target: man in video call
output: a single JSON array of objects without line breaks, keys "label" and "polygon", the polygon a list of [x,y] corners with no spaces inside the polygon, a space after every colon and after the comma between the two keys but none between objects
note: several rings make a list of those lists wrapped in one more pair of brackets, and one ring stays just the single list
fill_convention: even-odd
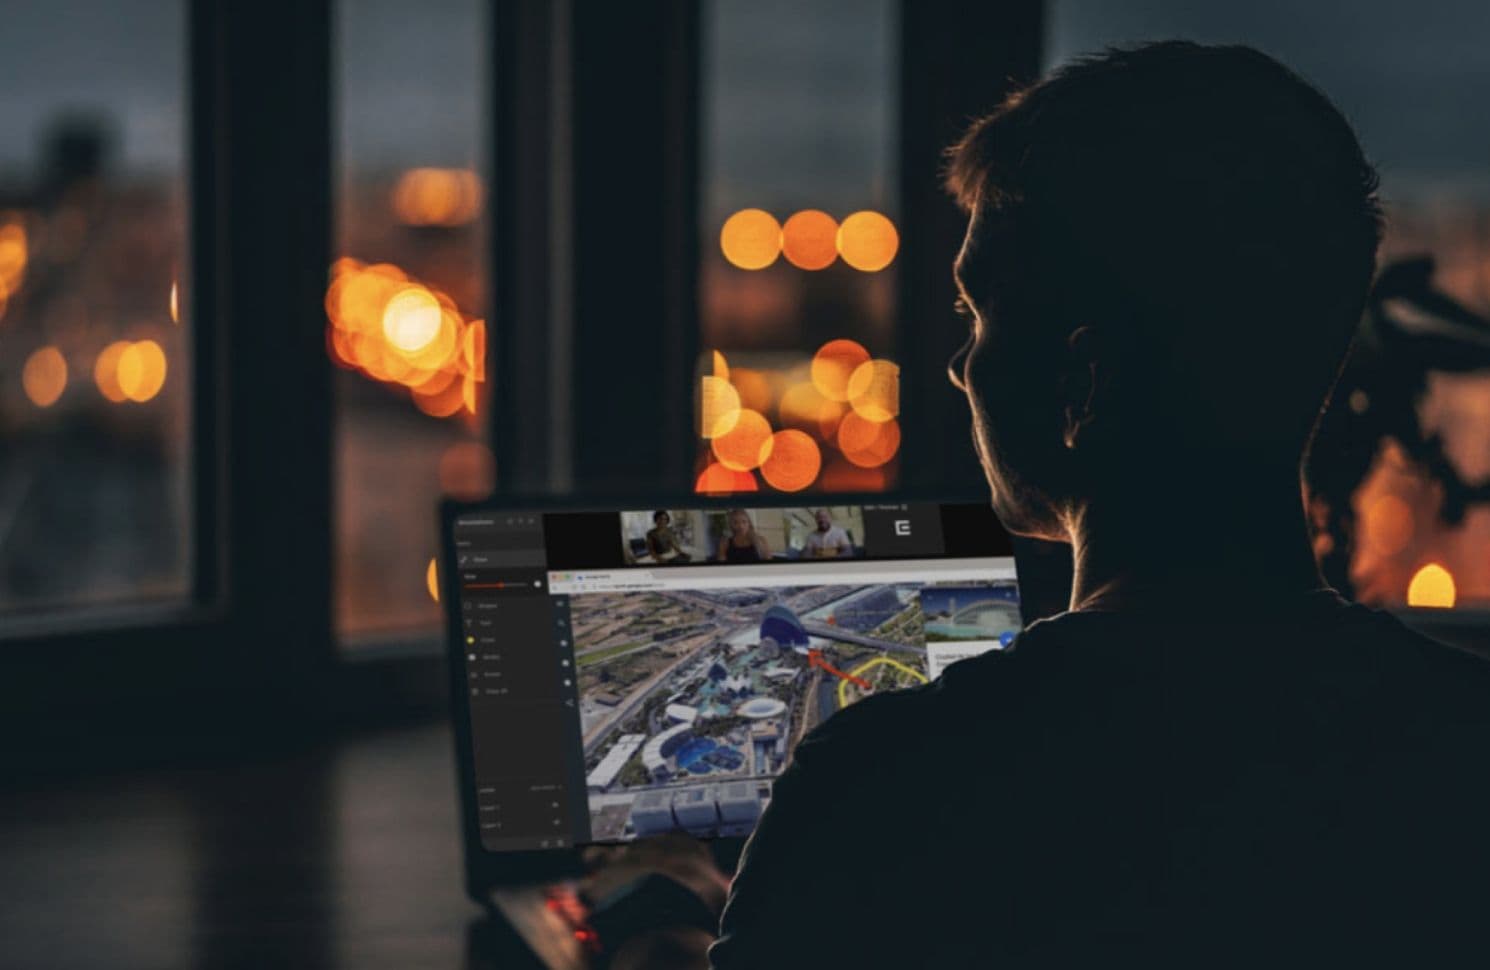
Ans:
[{"label": "man in video call", "polygon": [[1485,662],[1412,633],[1391,616],[1346,602],[1319,579],[1301,502],[1300,465],[1363,308],[1382,230],[1375,175],[1345,118],[1319,91],[1256,50],[1172,42],[1106,53],[1068,64],[977,122],[949,155],[949,186],[970,217],[955,275],[972,333],[950,370],[971,404],[975,442],[1001,519],[1014,534],[1071,544],[1076,572],[1068,612],[1029,627],[1010,648],[959,662],[928,687],[870,697],[835,715],[800,744],[742,858],[710,959],[718,969],[821,967],[1485,965],[1490,949],[1489,675]]},{"label": "man in video call", "polygon": [[834,524],[829,509],[819,508],[814,512],[815,518],[816,530],[808,535],[804,541],[803,554],[809,558],[824,558],[849,557],[853,555],[853,545],[846,531],[841,527]]}]

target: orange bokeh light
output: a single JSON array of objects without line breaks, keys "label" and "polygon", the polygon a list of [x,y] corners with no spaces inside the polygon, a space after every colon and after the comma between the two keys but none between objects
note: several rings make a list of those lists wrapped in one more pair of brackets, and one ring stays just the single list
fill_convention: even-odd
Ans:
[{"label": "orange bokeh light", "polygon": [[704,494],[726,494],[740,492],[757,492],[759,487],[754,475],[747,471],[736,471],[718,463],[711,463],[699,475],[695,483],[694,492]]},{"label": "orange bokeh light", "polygon": [[159,343],[146,339],[129,344],[119,356],[117,370],[118,386],[127,399],[139,403],[147,402],[156,396],[163,387],[167,372],[167,358]]},{"label": "orange bokeh light", "polygon": [[436,558],[431,558],[428,563],[426,571],[426,587],[431,598],[437,603],[440,601],[439,584],[439,578]]},{"label": "orange bokeh light", "polygon": [[844,416],[838,427],[837,440],[844,457],[854,465],[867,468],[878,467],[888,463],[896,454],[900,445],[901,433],[897,422],[893,420],[882,422],[869,421],[857,412],[850,412]]},{"label": "orange bokeh light", "polygon": [[724,380],[728,380],[730,376],[730,370],[725,356],[719,351],[715,349],[712,353],[712,376]]},{"label": "orange bokeh light", "polygon": [[471,415],[477,414],[479,404],[478,383],[470,374],[461,377],[462,403],[467,413]]},{"label": "orange bokeh light", "polygon": [[1395,495],[1385,494],[1376,499],[1366,510],[1361,529],[1363,538],[1373,551],[1382,556],[1392,557],[1404,550],[1411,540],[1415,530],[1415,525],[1413,513],[1407,502]]},{"label": "orange bokeh light", "polygon": [[29,258],[29,247],[25,227],[19,222],[9,222],[0,226],[0,295],[10,295],[18,290],[22,282]]},{"label": "orange bokeh light", "polygon": [[401,289],[389,299],[382,313],[382,329],[387,340],[397,349],[407,354],[415,354],[429,346],[440,335],[442,310],[438,300],[424,287],[415,285]]},{"label": "orange bokeh light", "polygon": [[712,449],[719,463],[730,469],[738,471],[748,471],[758,467],[769,458],[772,441],[772,429],[766,418],[756,410],[741,409],[735,425],[727,432],[712,439]]},{"label": "orange bokeh light", "polygon": [[1436,608],[1452,608],[1455,604],[1457,596],[1455,583],[1452,574],[1439,563],[1429,563],[1420,568],[1411,579],[1407,593],[1408,606]]},{"label": "orange bokeh light", "polygon": [[751,208],[738,211],[728,218],[721,229],[720,242],[721,250],[726,260],[738,268],[749,270],[763,269],[775,262],[782,249],[782,227],[771,214],[760,209]]},{"label": "orange bokeh light", "polygon": [[809,209],[794,213],[782,226],[782,252],[790,263],[804,270],[820,270],[832,264],[838,257],[837,241],[838,223],[823,211]]},{"label": "orange bokeh light", "polygon": [[825,343],[814,355],[810,370],[812,383],[823,397],[831,401],[843,402],[849,400],[849,382],[859,366],[871,360],[868,351],[856,341],[845,339],[837,339]]},{"label": "orange bokeh light", "polygon": [[120,403],[128,399],[119,382],[119,362],[123,354],[130,346],[130,341],[115,341],[104,348],[95,360],[93,375],[100,392],[109,402]]},{"label": "orange bokeh light", "polygon": [[467,325],[463,333],[462,344],[463,361],[468,373],[478,381],[484,381],[487,350],[487,328],[484,320],[474,320]]},{"label": "orange bokeh light", "polygon": [[452,380],[447,386],[436,392],[426,394],[414,389],[412,396],[413,402],[421,411],[433,417],[443,418],[453,416],[465,406],[465,390],[463,381]]},{"label": "orange bokeh light", "polygon": [[701,379],[700,392],[700,437],[711,439],[726,434],[735,428],[741,413],[741,401],[739,393],[729,381],[710,375],[706,375]]},{"label": "orange bokeh light", "polygon": [[482,209],[484,190],[480,177],[474,172],[466,169],[416,168],[403,172],[392,191],[391,204],[397,218],[406,225],[452,227],[470,223],[478,217]]},{"label": "orange bokeh light", "polygon": [[27,397],[36,407],[45,408],[50,406],[58,400],[66,388],[68,373],[66,361],[59,349],[53,346],[44,346],[33,352],[25,361],[22,371],[22,386]]},{"label": "orange bokeh light", "polygon": [[347,256],[334,261],[324,304],[329,319],[328,350],[333,359],[382,382],[402,385],[412,391],[414,404],[423,412],[440,417],[454,416],[463,407],[473,415],[481,402],[480,385],[484,384],[487,330],[485,320],[466,320],[448,294],[417,282],[391,263],[367,265]]},{"label": "orange bokeh light", "polygon": [[848,383],[847,390],[849,403],[856,413],[872,421],[885,422],[897,416],[899,412],[899,381],[900,367],[889,360],[874,359],[859,365],[854,371]]},{"label": "orange bokeh light", "polygon": [[778,406],[778,412],[781,423],[786,426],[800,428],[820,437],[827,438],[833,433],[844,411],[843,403],[831,401],[824,397],[810,381],[804,381],[792,385],[782,394]]},{"label": "orange bokeh light", "polygon": [[788,492],[799,491],[808,487],[816,480],[822,465],[821,451],[812,437],[796,428],[778,432],[773,436],[768,458],[761,465],[761,474],[768,484],[779,490]]},{"label": "orange bokeh light", "polygon": [[875,272],[883,269],[893,261],[898,250],[899,240],[895,226],[888,218],[879,213],[867,210],[854,213],[844,219],[838,228],[836,239],[837,250],[847,264],[863,272]]},{"label": "orange bokeh light", "polygon": [[774,398],[771,375],[760,370],[735,367],[732,371],[730,380],[738,393],[742,407],[764,413],[770,410]]}]

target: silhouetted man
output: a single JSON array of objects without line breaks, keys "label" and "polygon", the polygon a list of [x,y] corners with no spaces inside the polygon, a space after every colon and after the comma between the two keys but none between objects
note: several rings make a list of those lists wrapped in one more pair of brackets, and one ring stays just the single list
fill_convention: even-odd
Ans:
[{"label": "silhouetted man", "polygon": [[1482,661],[1411,633],[1392,617],[1347,603],[1321,583],[1305,530],[1299,466],[1364,304],[1381,230],[1375,176],[1347,123],[1325,97],[1268,57],[1247,48],[1166,43],[1079,60],[1010,99],[951,150],[948,184],[971,218],[955,273],[973,333],[951,367],[972,408],[975,440],[1000,518],[1014,533],[1071,543],[1076,571],[1069,612],[1032,626],[1007,650],[960,662],[927,688],[872,697],[837,714],[800,745],[742,861],[711,958],[718,968],[1043,966],[1432,965],[1490,952],[1487,773],[1490,678]]}]

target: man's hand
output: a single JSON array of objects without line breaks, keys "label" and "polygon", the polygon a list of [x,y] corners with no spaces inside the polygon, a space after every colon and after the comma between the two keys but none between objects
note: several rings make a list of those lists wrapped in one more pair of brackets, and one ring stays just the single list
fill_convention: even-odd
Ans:
[{"label": "man's hand", "polygon": [[[580,891],[592,907],[599,908],[652,875],[662,875],[695,894],[716,920],[725,900],[730,882],[716,867],[705,845],[684,835],[670,835],[617,846],[595,846],[586,851],[584,859],[592,869],[579,885]],[[657,920],[626,939],[601,941],[610,952],[610,970],[645,967],[651,970],[699,970],[708,966],[707,950],[715,935],[692,925],[668,925],[664,914],[658,913]]]}]

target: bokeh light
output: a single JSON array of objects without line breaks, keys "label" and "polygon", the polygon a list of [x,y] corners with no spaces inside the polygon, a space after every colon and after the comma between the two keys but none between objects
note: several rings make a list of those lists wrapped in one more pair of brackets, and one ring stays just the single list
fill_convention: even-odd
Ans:
[{"label": "bokeh light", "polygon": [[711,439],[730,432],[738,422],[741,411],[741,400],[739,394],[730,381],[706,374],[701,380],[700,393],[700,437]]},{"label": "bokeh light", "polygon": [[467,373],[480,383],[485,381],[485,366],[487,354],[487,329],[485,320],[472,320],[464,331],[462,339],[463,363]]},{"label": "bokeh light", "polygon": [[157,342],[148,339],[130,343],[119,356],[117,371],[118,386],[126,398],[137,403],[144,403],[155,397],[163,387],[167,372],[166,354]]},{"label": "bokeh light", "polygon": [[452,378],[449,384],[437,391],[425,393],[417,387],[412,390],[412,399],[417,408],[431,417],[444,418],[452,416],[462,410],[466,403],[463,381]]},{"label": "bokeh light", "polygon": [[719,463],[730,469],[738,471],[749,471],[758,467],[769,457],[772,440],[772,429],[766,418],[756,410],[741,408],[735,425],[729,431],[712,439],[712,449]]},{"label": "bokeh light", "polygon": [[432,557],[428,563],[426,571],[426,586],[431,599],[437,603],[440,601],[438,568],[436,559]]},{"label": "bokeh light", "polygon": [[24,225],[17,220],[0,225],[0,297],[7,297],[19,289],[23,280],[29,257],[28,239]]},{"label": "bokeh light", "polygon": [[463,409],[474,414],[482,399],[481,388],[486,378],[487,331],[485,320],[467,320],[449,295],[414,280],[393,264],[364,264],[347,256],[334,261],[324,304],[330,323],[327,344],[332,359],[375,380],[408,388],[416,408],[434,417],[452,417]]},{"label": "bokeh light", "polygon": [[1438,563],[1430,563],[1420,568],[1411,579],[1407,593],[1408,606],[1435,608],[1453,608],[1456,600],[1456,589],[1453,577],[1449,571]]},{"label": "bokeh light", "polygon": [[843,417],[837,431],[837,442],[845,458],[854,465],[867,468],[878,467],[887,464],[897,453],[902,438],[898,422],[892,420],[881,422],[872,421],[855,412],[850,412]]},{"label": "bokeh light", "polygon": [[771,409],[774,400],[773,375],[758,369],[743,368],[737,367],[732,370],[730,381],[738,393],[742,407],[766,413]]},{"label": "bokeh light", "polygon": [[808,209],[797,212],[787,219],[781,228],[782,251],[788,261],[799,268],[806,270],[820,270],[832,264],[838,257],[837,240],[838,224],[831,216],[819,210]]},{"label": "bokeh light", "polygon": [[405,225],[451,227],[468,224],[479,216],[483,203],[484,189],[480,178],[475,172],[464,169],[432,168],[416,168],[403,172],[392,191],[391,204],[396,217]]},{"label": "bokeh light", "polygon": [[854,213],[844,219],[838,229],[836,242],[838,251],[846,263],[856,269],[866,272],[875,272],[883,269],[893,261],[898,250],[899,240],[895,226],[888,218],[879,213],[867,210]]},{"label": "bokeh light", "polygon": [[473,415],[477,414],[479,406],[479,384],[469,373],[461,377],[462,404],[468,414]]},{"label": "bokeh light", "polygon": [[847,385],[848,401],[856,413],[872,421],[885,422],[899,415],[899,381],[900,367],[889,360],[876,359],[861,364],[854,371]]},{"label": "bokeh light", "polygon": [[761,475],[773,488],[788,492],[800,491],[808,487],[817,479],[822,463],[821,451],[812,437],[800,430],[788,429],[774,433],[767,458],[760,466]]},{"label": "bokeh light", "polygon": [[112,403],[121,403],[128,399],[120,385],[118,373],[120,360],[123,354],[130,346],[130,342],[121,340],[109,344],[97,356],[93,371],[94,380],[101,394]]},{"label": "bokeh light", "polygon": [[1389,557],[1401,552],[1407,547],[1415,531],[1415,525],[1413,513],[1407,502],[1394,494],[1385,494],[1373,501],[1365,511],[1361,530],[1363,538],[1373,551],[1379,555]]},{"label": "bokeh light", "polygon": [[398,291],[388,302],[382,314],[382,325],[385,336],[394,347],[408,354],[417,353],[430,345],[439,335],[441,328],[442,309],[437,299],[423,286],[411,286]]},{"label": "bokeh light", "polygon": [[730,371],[728,363],[724,355],[718,349],[712,352],[712,376],[728,381],[730,376]]},{"label": "bokeh light", "polygon": [[35,405],[42,408],[49,407],[59,399],[66,387],[68,374],[66,361],[59,349],[53,346],[44,346],[33,352],[25,361],[22,371],[22,386],[27,397]]},{"label": "bokeh light", "polygon": [[843,402],[849,400],[849,381],[860,366],[870,360],[869,352],[860,344],[850,339],[835,339],[822,345],[812,359],[810,370],[812,383],[823,397],[831,401]]},{"label": "bokeh light", "polygon": [[177,281],[173,280],[169,292],[169,312],[172,322],[179,324],[180,320],[179,315],[179,285]]},{"label": "bokeh light", "polygon": [[778,412],[780,421],[784,426],[798,428],[820,437],[829,437],[835,430],[844,410],[843,403],[831,401],[824,397],[810,381],[803,381],[789,386],[779,399]]},{"label": "bokeh light", "polygon": [[738,268],[749,270],[763,269],[775,262],[782,249],[782,228],[773,215],[760,209],[751,208],[738,211],[728,218],[721,229],[720,242],[721,250],[726,260]]},{"label": "bokeh light", "polygon": [[708,465],[699,475],[695,482],[694,491],[701,494],[728,494],[740,492],[755,492],[760,489],[754,475],[747,471],[736,471],[716,462]]}]

